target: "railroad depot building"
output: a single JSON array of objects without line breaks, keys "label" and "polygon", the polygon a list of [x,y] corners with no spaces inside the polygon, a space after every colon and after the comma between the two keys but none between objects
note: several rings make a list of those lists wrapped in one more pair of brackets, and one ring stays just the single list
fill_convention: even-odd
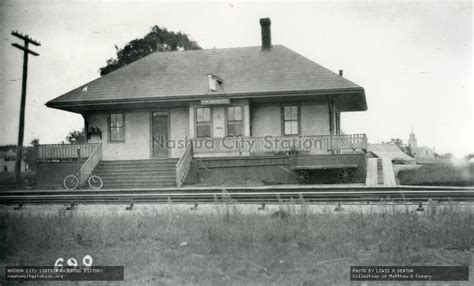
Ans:
[{"label": "railroad depot building", "polygon": [[81,114],[84,119],[88,144],[76,145],[38,145],[39,175],[57,174],[58,180],[43,180],[43,184],[58,184],[68,174],[80,167],[82,174],[93,173],[103,177],[105,188],[158,187],[198,184],[211,185],[227,183],[294,183],[298,181],[308,183],[365,182],[367,138],[364,134],[341,134],[341,112],[367,111],[364,89],[344,77],[342,73],[334,73],[282,45],[272,45],[269,18],[260,19],[262,46],[154,53],[104,76],[83,85],[46,103],[49,107]]}]

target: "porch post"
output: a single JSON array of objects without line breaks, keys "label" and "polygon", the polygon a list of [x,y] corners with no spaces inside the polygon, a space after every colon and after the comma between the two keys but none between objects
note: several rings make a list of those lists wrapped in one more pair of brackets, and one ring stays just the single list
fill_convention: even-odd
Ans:
[{"label": "porch post", "polygon": [[82,165],[81,162],[81,150],[80,146],[77,146],[77,168],[78,172],[80,170]]},{"label": "porch post", "polygon": [[334,109],[333,100],[331,100],[330,101],[329,96],[327,96],[328,111],[329,123],[329,133],[330,135],[334,135],[334,121],[333,114]]},{"label": "porch post", "polygon": [[333,123],[334,125],[333,114],[333,100],[330,100],[329,95],[327,97],[328,110],[329,128],[329,135],[328,150],[326,150],[332,153],[330,154],[334,154],[333,146],[333,142],[334,128]]},{"label": "porch post", "polygon": [[189,138],[195,138],[195,117],[194,119],[195,112],[195,108],[194,106],[190,106],[189,109]]},{"label": "porch post", "polygon": [[249,106],[248,104],[243,106],[243,110],[244,128],[243,134],[245,137],[249,137],[251,136],[250,125],[251,120],[250,115]]}]

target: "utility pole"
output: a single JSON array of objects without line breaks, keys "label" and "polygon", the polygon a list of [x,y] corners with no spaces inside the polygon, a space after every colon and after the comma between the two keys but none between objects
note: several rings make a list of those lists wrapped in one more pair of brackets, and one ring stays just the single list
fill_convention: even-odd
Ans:
[{"label": "utility pole", "polygon": [[22,84],[21,102],[20,109],[19,128],[17,148],[16,152],[15,175],[15,180],[18,185],[21,181],[21,166],[22,152],[24,132],[24,121],[25,111],[26,97],[27,83],[28,61],[28,55],[31,54],[34,56],[39,56],[39,54],[29,49],[28,47],[30,43],[36,46],[40,46],[41,44],[31,38],[27,35],[23,35],[17,31],[13,31],[11,34],[16,37],[24,41],[24,45],[22,47],[20,44],[14,43],[11,45],[23,51],[24,53],[23,65]]}]

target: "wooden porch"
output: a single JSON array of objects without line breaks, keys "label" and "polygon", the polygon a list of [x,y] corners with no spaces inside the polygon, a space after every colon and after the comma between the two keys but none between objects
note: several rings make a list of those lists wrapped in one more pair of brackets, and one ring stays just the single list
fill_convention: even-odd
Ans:
[{"label": "wooden porch", "polygon": [[80,159],[88,159],[93,153],[100,144],[100,143],[95,144],[93,143],[88,143],[84,144],[49,144],[37,145],[35,146],[37,159],[39,161],[65,161],[70,160],[72,161]]},{"label": "wooden porch", "polygon": [[[365,134],[349,134],[347,135],[330,135],[298,136],[294,137],[288,136],[245,137],[202,138],[196,138],[190,139],[193,155],[234,154],[269,153],[290,152],[294,151],[299,152],[315,152],[333,154],[362,151],[367,150],[367,138]],[[38,161],[62,161],[82,159],[87,159],[101,148],[101,143],[87,143],[85,144],[59,144],[37,145],[36,152]]]},{"label": "wooden porch", "polygon": [[102,143],[87,143],[85,144],[60,144],[38,145],[35,146],[35,150],[37,161],[40,163],[67,163],[63,166],[68,167],[70,174],[79,173],[80,184],[84,183],[89,177],[94,169],[102,159]]},{"label": "wooden porch", "polygon": [[[185,152],[176,165],[176,185],[179,187],[183,185],[190,171],[193,158],[197,157],[198,159],[214,157],[243,157],[251,158],[252,155],[268,156],[296,153],[300,154],[301,156],[319,154],[330,155],[357,154],[362,154],[366,153],[368,143],[366,134],[352,134],[348,135],[324,135],[291,137],[287,136],[245,137],[202,138],[193,138],[187,148]],[[327,164],[338,164],[337,160],[331,161]]]},{"label": "wooden porch", "polygon": [[277,136],[255,137],[232,137],[232,136],[220,138],[195,138],[191,139],[193,150],[193,154],[198,155],[229,154],[234,154],[238,155],[255,153],[259,154],[266,153],[295,152],[304,152],[324,154],[336,154],[346,152],[366,152],[368,144],[366,134],[349,134],[347,135],[326,135],[304,136]]},{"label": "wooden porch", "polygon": [[[301,156],[318,154],[323,155],[362,154],[367,150],[367,138],[365,134],[352,134],[348,135],[332,135],[298,136],[293,137],[287,136],[243,137],[203,138],[193,138],[188,142],[186,150],[176,164],[176,185],[179,187],[183,185],[189,173],[194,158],[227,157],[270,156],[297,153]],[[81,175],[81,179],[87,178],[102,159],[102,143],[94,144],[64,144],[42,145],[35,146],[38,161],[43,163],[52,162],[68,162],[75,165],[77,170]]]}]

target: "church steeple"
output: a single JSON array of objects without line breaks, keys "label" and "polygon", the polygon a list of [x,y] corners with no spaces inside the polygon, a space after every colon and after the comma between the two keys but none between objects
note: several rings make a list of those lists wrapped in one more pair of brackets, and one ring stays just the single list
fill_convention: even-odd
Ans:
[{"label": "church steeple", "polygon": [[408,145],[410,148],[411,149],[413,150],[417,148],[417,140],[415,135],[413,131],[413,127],[411,127],[411,132],[409,136]]}]

